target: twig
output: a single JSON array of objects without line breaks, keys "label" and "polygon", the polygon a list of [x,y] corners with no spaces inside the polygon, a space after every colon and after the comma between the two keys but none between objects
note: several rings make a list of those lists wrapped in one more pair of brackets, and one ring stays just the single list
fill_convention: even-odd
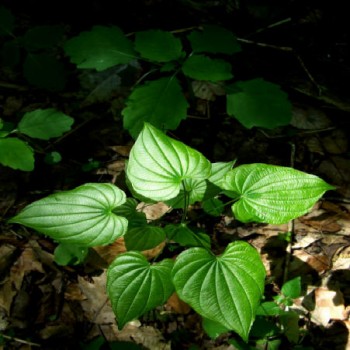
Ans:
[{"label": "twig", "polygon": [[286,23],[289,23],[292,19],[293,18],[290,17],[286,18],[277,22],[271,24],[265,27],[261,28],[250,34],[248,35],[251,36],[260,33],[266,30],[271,29],[278,26],[282,25]]},{"label": "twig", "polygon": [[20,343],[36,347],[41,347],[41,345],[37,343],[35,343],[28,341],[15,337],[8,336],[3,334],[0,335],[5,339],[18,342],[19,343]]}]

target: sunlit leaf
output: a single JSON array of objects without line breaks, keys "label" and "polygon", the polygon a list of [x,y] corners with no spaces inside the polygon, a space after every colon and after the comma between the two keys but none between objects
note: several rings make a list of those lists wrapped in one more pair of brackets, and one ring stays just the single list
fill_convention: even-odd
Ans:
[{"label": "sunlit leaf", "polygon": [[142,129],[144,122],[148,122],[160,129],[164,130],[172,130],[177,128],[182,120],[187,117],[188,102],[182,92],[181,86],[175,77],[165,77],[149,82],[135,88],[132,92],[127,101],[126,106],[122,111],[124,128],[128,130],[135,139]]},{"label": "sunlit leaf", "polygon": [[249,222],[253,221],[274,224],[283,224],[308,212],[319,198],[328,190],[334,189],[328,184],[317,176],[305,173],[291,168],[264,164],[250,164],[248,165],[242,165],[232,170],[226,175],[222,184],[222,188],[230,191],[235,194],[238,201],[232,205],[232,210],[236,218],[243,222]]},{"label": "sunlit leaf", "polygon": [[53,108],[47,109],[37,109],[31,112],[28,112],[23,116],[18,125],[18,130],[22,133],[27,135],[31,137],[46,140],[52,138],[61,136],[65,132],[69,131],[74,121],[74,119],[64,114],[64,113]]},{"label": "sunlit leaf", "polygon": [[112,184],[104,183],[96,184],[90,183],[78,187],[72,190],[56,193],[32,203],[24,208],[18,215],[9,220],[12,223],[18,223],[34,229],[39,232],[51,237],[59,242],[68,243],[84,246],[90,246],[105,245],[113,242],[118,238],[124,235],[127,229],[127,221],[124,217],[118,216],[113,213],[113,209],[123,204],[126,200],[124,192]]},{"label": "sunlit leaf", "polygon": [[24,171],[32,171],[34,168],[34,153],[31,147],[29,146],[23,141],[17,138],[0,138],[0,163],[3,165],[8,166],[14,169],[18,169]]},{"label": "sunlit leaf", "polygon": [[69,56],[72,63],[76,64],[78,68],[91,68],[100,71],[119,64],[125,64],[135,59],[135,54],[132,42],[127,39],[121,30],[117,27],[94,26],[90,31],[81,32],[78,36],[72,38],[65,43],[64,48],[65,52]]},{"label": "sunlit leaf", "polygon": [[234,34],[230,31],[222,27],[214,25],[205,25],[202,31],[196,30],[190,33],[188,37],[194,52],[220,53],[227,54],[233,54],[242,50]]},{"label": "sunlit leaf", "polygon": [[286,93],[282,91],[278,85],[268,82],[262,79],[254,79],[252,80],[236,82],[234,85],[238,92],[227,95],[227,113],[231,116],[235,117],[241,124],[247,128],[258,127],[262,127],[271,129],[280,126],[289,124],[292,116],[292,106]]},{"label": "sunlit leaf", "polygon": [[127,169],[127,176],[131,183],[134,190],[143,196],[156,200],[164,201],[176,197],[179,193],[184,179],[193,179],[204,180],[210,176],[211,168],[211,163],[199,152],[191,148],[180,142],[169,137],[148,123],[147,122],[131,150]]},{"label": "sunlit leaf", "polygon": [[231,72],[231,65],[227,62],[223,60],[219,59],[213,59],[208,57],[204,55],[191,55],[185,62],[182,67],[183,73],[187,76],[193,79],[209,81],[213,81],[214,82],[224,80],[230,80],[233,76]]},{"label": "sunlit leaf", "polygon": [[301,295],[301,277],[299,276],[295,278],[284,283],[281,289],[281,293],[282,292],[284,296],[294,299],[300,297]]},{"label": "sunlit leaf", "polygon": [[178,59],[181,55],[182,50],[182,46],[181,41],[169,32],[164,31],[160,30],[149,30],[147,31],[137,32],[135,36],[135,49],[140,52],[141,56],[147,59],[158,62],[166,62]]},{"label": "sunlit leaf", "polygon": [[108,269],[107,276],[107,292],[112,304],[112,307],[117,319],[119,329],[123,328],[127,322],[131,321],[157,306],[163,305],[173,292],[174,288],[170,278],[173,261],[167,258],[156,264],[151,265],[141,253],[137,252],[128,252],[117,257]]},{"label": "sunlit leaf", "polygon": [[240,241],[229,244],[222,255],[216,256],[204,248],[191,248],[181,253],[177,258],[172,271],[173,281],[176,290],[180,298],[187,303],[197,312],[204,317],[219,323],[224,327],[238,333],[244,340],[248,339],[249,332],[255,317],[256,310],[262,297],[264,288],[265,270],[257,251],[245,242]]}]

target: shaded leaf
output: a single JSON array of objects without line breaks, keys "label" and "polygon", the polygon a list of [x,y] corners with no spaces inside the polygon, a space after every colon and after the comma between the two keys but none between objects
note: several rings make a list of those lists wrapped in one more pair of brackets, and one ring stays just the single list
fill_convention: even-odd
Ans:
[{"label": "shaded leaf", "polygon": [[83,185],[71,190],[53,194],[45,198],[39,200],[25,207],[19,214],[12,218],[9,222],[14,223],[18,223],[36,230],[41,233],[45,234],[60,242],[75,244],[82,246],[90,246],[105,245],[113,242],[118,238],[124,235],[127,229],[127,220],[123,217],[118,216],[113,213],[113,209],[124,203],[125,199],[125,193],[112,184],[95,184],[91,183]]},{"label": "shaded leaf", "polygon": [[17,138],[0,138],[0,163],[11,168],[26,171],[32,171],[34,168],[34,153],[31,147],[29,146],[23,141]]},{"label": "shaded leaf", "polygon": [[134,250],[141,251],[154,248],[165,240],[166,236],[164,230],[160,227],[150,225],[146,223],[145,225],[133,225],[133,227],[129,229],[124,237],[125,243],[128,250]]},{"label": "shaded leaf", "polygon": [[70,130],[73,123],[74,119],[57,110],[53,108],[47,109],[37,109],[31,112],[28,112],[23,116],[18,125],[18,130],[22,133],[27,135],[31,137],[46,140],[52,138],[61,136],[64,133]]},{"label": "shaded leaf", "polygon": [[57,264],[62,266],[71,265],[76,265],[80,264],[84,261],[88,254],[89,250],[87,247],[81,247],[76,245],[64,243],[61,243],[55,248],[54,253],[54,259]]},{"label": "shaded leaf", "polygon": [[220,200],[216,198],[211,198],[202,202],[202,207],[204,211],[210,215],[215,216],[220,216],[222,213],[224,209],[224,203]]},{"label": "shaded leaf", "polygon": [[132,42],[127,39],[121,30],[117,27],[94,26],[90,31],[81,32],[78,36],[72,38],[65,43],[64,48],[65,52],[69,56],[72,63],[76,64],[78,68],[91,68],[100,71],[119,64],[125,64],[135,59],[135,51],[134,53]]},{"label": "shaded leaf", "polygon": [[2,45],[0,53],[1,63],[4,66],[13,68],[20,63],[21,56],[20,49],[20,48],[16,40],[10,40],[12,41],[7,41]]},{"label": "shaded leaf", "polygon": [[125,127],[135,139],[142,129],[144,122],[148,122],[160,129],[171,130],[176,129],[181,121],[187,117],[188,102],[182,92],[181,86],[175,77],[165,77],[154,81],[148,82],[134,89],[128,99],[125,107],[122,112],[124,129]]},{"label": "shaded leaf", "polygon": [[328,190],[334,189],[333,187],[325,182],[317,176],[305,173],[291,168],[264,164],[250,164],[248,165],[242,165],[232,170],[226,175],[222,184],[223,189],[233,192],[238,200],[232,206],[232,210],[236,218],[243,222],[249,222],[253,221],[274,224],[283,224],[308,212],[319,198]]},{"label": "shaded leaf", "polygon": [[262,127],[271,129],[280,126],[289,124],[292,116],[292,107],[287,95],[278,85],[266,81],[262,79],[252,79],[254,80],[240,81],[234,84],[238,92],[227,95],[227,113],[231,116],[235,117],[241,124],[247,128],[258,127]]},{"label": "shaded leaf", "polygon": [[176,197],[179,193],[184,179],[194,179],[203,180],[210,176],[211,169],[211,163],[199,152],[191,148],[180,142],[169,137],[148,123],[147,122],[131,150],[127,169],[127,175],[135,191],[141,195],[154,200],[164,201]]},{"label": "shaded leaf", "polygon": [[0,36],[5,35],[10,35],[12,32],[14,28],[15,18],[10,10],[9,10],[3,6],[0,6]]},{"label": "shaded leaf", "polygon": [[64,89],[66,82],[66,75],[65,66],[53,56],[49,54],[43,53],[33,54],[35,53],[31,53],[27,55],[27,56],[23,64],[23,73],[28,82],[35,86],[53,91],[60,91]]},{"label": "shaded leaf", "polygon": [[214,82],[224,80],[230,80],[233,76],[231,72],[231,65],[227,62],[223,60],[219,59],[212,59],[204,55],[192,55],[185,61],[182,67],[182,70],[185,75],[193,79],[209,81],[213,81]]},{"label": "shaded leaf", "polygon": [[46,49],[51,48],[59,43],[63,39],[64,29],[63,25],[48,25],[44,26],[38,26],[31,28],[27,31],[23,37],[23,44],[26,49],[29,50]]},{"label": "shaded leaf", "polygon": [[222,27],[214,25],[205,25],[202,31],[197,30],[190,33],[188,37],[194,52],[203,52],[214,53],[233,54],[242,50],[234,34],[230,31]]},{"label": "shaded leaf", "polygon": [[265,270],[257,251],[245,242],[235,242],[228,245],[224,253],[219,256],[215,256],[204,248],[190,248],[178,256],[172,271],[173,283],[180,298],[186,302],[197,312],[204,317],[219,323],[223,326],[238,333],[244,340],[248,340],[248,334],[254,320],[256,311],[263,293],[264,288]]},{"label": "shaded leaf", "polygon": [[173,261],[167,258],[156,264],[151,265],[141,253],[137,252],[128,252],[117,257],[108,269],[107,276],[107,292],[112,304],[112,307],[117,319],[119,329],[123,328],[126,323],[142,315],[148,311],[166,302],[174,290],[170,277]]},{"label": "shaded leaf", "polygon": [[172,33],[160,30],[149,30],[147,31],[137,32],[135,36],[135,49],[140,52],[141,56],[147,59],[158,62],[166,62],[178,59],[181,55],[182,49],[182,45],[180,39],[176,38]]},{"label": "shaded leaf", "polygon": [[235,161],[225,162],[220,162],[212,163],[212,169],[210,177],[208,179],[210,182],[220,187],[221,184],[225,175],[231,170],[234,165],[236,161],[234,160]]},{"label": "shaded leaf", "polygon": [[202,324],[204,331],[208,334],[210,338],[215,339],[219,336],[224,333],[227,333],[229,330],[225,327],[221,325],[221,324],[206,318],[203,318],[202,320]]}]

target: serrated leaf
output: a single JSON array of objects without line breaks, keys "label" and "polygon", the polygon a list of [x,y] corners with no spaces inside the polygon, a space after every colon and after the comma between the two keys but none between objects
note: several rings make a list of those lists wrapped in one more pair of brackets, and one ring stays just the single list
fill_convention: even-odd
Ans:
[{"label": "serrated leaf", "polygon": [[176,291],[181,299],[186,302],[197,312],[204,317],[219,323],[223,326],[238,333],[244,340],[248,340],[248,334],[254,320],[256,310],[260,302],[264,288],[265,270],[257,251],[245,242],[235,242],[229,244],[222,255],[216,256],[203,248],[191,248],[185,251],[178,256],[172,271],[172,276]]},{"label": "serrated leaf", "polygon": [[105,245],[113,242],[118,238],[124,235],[127,229],[127,219],[114,214],[113,209],[123,204],[126,200],[125,193],[115,186],[111,184],[105,183],[96,184],[92,183],[88,183],[72,190],[56,193],[35,202],[25,207],[19,214],[12,218],[9,222],[21,224],[34,229],[60,242],[80,245],[81,246],[92,246]]},{"label": "serrated leaf", "polygon": [[227,95],[227,113],[231,116],[235,117],[245,128],[260,127],[271,129],[280,126],[289,124],[292,116],[292,106],[286,93],[282,91],[278,85],[268,82],[262,79],[255,79],[247,81],[239,81],[234,84],[239,91],[239,92]]},{"label": "serrated leaf", "polygon": [[211,168],[211,163],[199,152],[189,147],[182,143],[167,136],[159,130],[146,122],[144,127],[136,141],[130,153],[127,169],[127,175],[135,191],[141,195],[157,201],[164,201],[176,197],[179,193],[184,179],[193,179],[204,180],[210,176]]},{"label": "serrated leaf", "polygon": [[58,137],[71,129],[71,125],[74,123],[74,119],[64,114],[64,113],[53,108],[47,109],[38,109],[31,112],[28,112],[23,116],[18,125],[18,130],[22,133],[27,135],[31,137],[40,139],[47,140],[51,138]]},{"label": "serrated leaf", "polygon": [[180,39],[176,38],[172,33],[160,30],[149,30],[147,31],[137,32],[135,36],[135,49],[140,52],[141,56],[147,59],[158,62],[166,62],[170,61],[175,60],[181,57],[182,45]]},{"label": "serrated leaf", "polygon": [[14,28],[15,18],[10,10],[9,10],[3,6],[0,6],[0,36],[5,35],[10,35],[12,32]]},{"label": "serrated leaf", "polygon": [[125,243],[128,250],[132,250],[141,251],[153,248],[155,247],[164,241],[166,237],[164,230],[160,227],[153,226],[145,224],[146,225],[138,225],[133,227],[129,229],[124,237]]},{"label": "serrated leaf", "polygon": [[253,221],[274,224],[283,224],[308,212],[319,198],[328,190],[334,189],[328,184],[317,176],[305,173],[291,168],[257,163],[257,164],[242,165],[232,170],[226,175],[222,184],[222,188],[234,192],[239,200],[232,205],[232,210],[236,218],[242,222],[249,222]]},{"label": "serrated leaf", "polygon": [[117,319],[119,329],[123,328],[126,323],[142,315],[148,311],[164,303],[170,296],[173,292],[174,288],[170,278],[173,261],[167,258],[156,264],[151,265],[141,253],[137,252],[128,252],[117,257],[107,270],[107,292],[112,304],[112,307]]},{"label": "serrated leaf", "polygon": [[31,147],[29,146],[23,141],[17,138],[0,138],[0,162],[2,165],[10,167],[14,169],[18,169],[24,171],[32,171],[34,168],[34,153]]},{"label": "serrated leaf", "polygon": [[213,25],[205,25],[202,31],[197,30],[190,33],[188,37],[194,52],[203,52],[214,53],[233,54],[242,50],[234,34],[230,31],[222,27]]},{"label": "serrated leaf", "polygon": [[122,112],[124,129],[125,127],[135,139],[142,129],[144,122],[148,122],[161,129],[170,130],[176,129],[181,121],[187,117],[187,113],[188,103],[182,92],[181,86],[175,77],[165,77],[154,81],[148,82],[134,89],[128,99],[125,107]]},{"label": "serrated leaf", "polygon": [[49,25],[45,26],[37,26],[28,30],[23,37],[23,44],[26,49],[29,50],[46,49],[51,48],[56,45],[62,40],[64,32],[64,27],[61,25]]},{"label": "serrated leaf", "polygon": [[284,283],[281,289],[282,294],[287,297],[294,299],[297,298],[301,296],[301,277],[299,276],[295,278]]},{"label": "serrated leaf", "polygon": [[27,56],[23,64],[23,73],[28,82],[37,87],[42,88],[53,91],[60,91],[64,89],[66,82],[66,74],[65,67],[62,62],[58,61],[56,57],[46,53],[31,53],[27,55]]},{"label": "serrated leaf", "polygon": [[115,65],[128,63],[136,58],[133,48],[132,42],[127,39],[122,31],[117,27],[94,26],[91,31],[82,32],[77,36],[72,38],[65,43],[64,48],[65,52],[69,57],[72,63],[76,64],[78,68],[88,68],[95,69],[99,71],[109,68]]},{"label": "serrated leaf", "polygon": [[232,78],[233,76],[231,72],[231,65],[227,62],[223,60],[219,59],[212,59],[204,55],[197,54],[189,57],[184,63],[182,67],[182,70],[185,75],[193,79],[217,82],[217,81],[228,80]]},{"label": "serrated leaf", "polygon": [[181,246],[190,247],[202,247],[206,249],[211,249],[211,244],[210,238],[207,234],[200,232],[195,232],[192,230],[185,224],[176,225],[170,224],[165,227],[165,231],[168,239],[180,244]]}]

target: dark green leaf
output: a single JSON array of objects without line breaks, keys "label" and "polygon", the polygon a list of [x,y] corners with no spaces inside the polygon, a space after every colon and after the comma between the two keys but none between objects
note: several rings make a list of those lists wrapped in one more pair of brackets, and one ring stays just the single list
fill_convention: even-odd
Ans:
[{"label": "dark green leaf", "polygon": [[143,127],[144,122],[148,122],[160,129],[171,130],[176,129],[181,121],[187,117],[188,102],[182,92],[181,86],[175,77],[165,77],[154,81],[146,83],[134,89],[128,99],[126,107],[122,110],[124,128],[128,130],[135,139]]},{"label": "dark green leaf", "polygon": [[227,333],[229,330],[225,327],[221,325],[221,324],[206,318],[203,318],[202,320],[202,324],[204,331],[208,334],[210,338],[215,339],[219,336],[224,333]]},{"label": "dark green leaf", "polygon": [[281,289],[281,293],[282,292],[284,296],[294,299],[300,297],[301,295],[301,276],[297,277],[284,283]]},{"label": "dark green leaf", "polygon": [[164,230],[160,227],[154,226],[145,224],[146,225],[137,225],[129,229],[124,237],[125,243],[128,250],[132,250],[141,251],[153,248],[155,247],[164,241],[166,237]]},{"label": "dark green leaf", "polygon": [[25,171],[32,171],[34,168],[34,153],[31,147],[27,145],[24,141],[16,138],[0,138],[0,163],[3,165],[8,166],[14,169],[17,169]]},{"label": "dark green leaf", "polygon": [[0,6],[0,36],[8,35],[12,34],[12,32],[14,28],[15,18],[11,12],[11,11],[6,8],[2,6]]},{"label": "dark green leaf", "polygon": [[216,198],[212,198],[202,202],[202,207],[204,211],[210,215],[215,216],[220,216],[222,213],[224,209],[224,203],[220,200]]},{"label": "dark green leaf", "polygon": [[40,49],[46,49],[51,48],[59,43],[63,39],[64,29],[63,25],[48,25],[46,26],[37,26],[28,30],[25,34],[23,38],[23,44],[26,49],[30,51]]},{"label": "dark green leaf", "polygon": [[76,245],[64,243],[60,243],[55,249],[54,254],[54,259],[57,264],[62,266],[71,265],[76,265],[80,264],[84,261],[87,256],[89,251],[87,247],[81,247]]}]

